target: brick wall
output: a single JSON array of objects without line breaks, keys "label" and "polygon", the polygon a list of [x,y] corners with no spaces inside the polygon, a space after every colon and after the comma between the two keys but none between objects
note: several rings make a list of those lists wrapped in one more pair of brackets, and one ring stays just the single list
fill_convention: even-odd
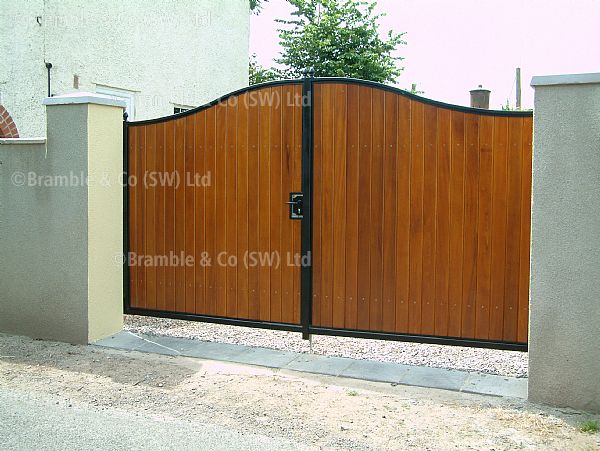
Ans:
[{"label": "brick wall", "polygon": [[0,138],[18,138],[19,136],[18,130],[10,114],[4,107],[5,106],[0,105]]}]

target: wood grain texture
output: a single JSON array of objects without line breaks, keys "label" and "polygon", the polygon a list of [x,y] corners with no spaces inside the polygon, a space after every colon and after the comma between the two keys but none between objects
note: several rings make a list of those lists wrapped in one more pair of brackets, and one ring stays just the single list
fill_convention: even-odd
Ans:
[{"label": "wood grain texture", "polygon": [[[175,189],[175,213],[174,217],[175,241],[175,255],[177,255],[179,260],[186,257],[185,238],[185,231],[186,227],[185,220],[185,151],[186,125],[185,118],[180,118],[175,121],[175,170],[178,175],[178,179]],[[178,261],[174,263],[175,279],[175,307],[177,311],[186,312],[186,267],[183,262]],[[148,222],[144,225],[149,233],[151,228]],[[152,190],[149,186],[146,190],[151,197],[152,195]],[[148,146],[147,150],[149,155],[152,153],[152,147]],[[148,269],[151,271],[154,269],[151,265]],[[154,170],[153,165],[147,170]],[[148,130],[152,130],[152,124]],[[148,288],[152,285],[148,283]]]},{"label": "wood grain texture", "polygon": [[482,115],[431,105],[374,87],[323,81],[315,85],[313,253],[313,323],[317,326],[360,330],[527,343],[527,333],[531,175],[531,118]]},{"label": "wood grain texture", "polygon": [[[357,329],[358,287],[357,283],[358,265],[359,260],[358,247],[352,239],[358,236],[359,218],[358,210],[359,174],[359,156],[360,152],[359,133],[359,87],[355,85],[348,85],[347,104],[347,129],[346,166],[346,198],[345,203],[346,213],[345,236],[337,238],[345,240],[345,315],[344,328]],[[312,265],[318,265],[316,258]],[[317,237],[313,230],[313,239]],[[321,131],[314,129],[315,134]],[[315,159],[318,153],[315,149]],[[314,248],[313,253],[318,249]]]},{"label": "wood grain texture", "polygon": [[531,217],[532,164],[533,119],[527,117],[523,119],[522,138],[522,153],[521,196],[519,201],[521,206],[520,243],[519,251],[520,255],[519,287],[518,308],[518,327],[517,342],[527,342],[528,338],[529,310],[530,255]]},{"label": "wood grain texture", "polygon": [[[357,243],[358,264],[357,281],[358,286],[357,295],[357,328],[361,330],[369,330],[370,320],[369,316],[370,310],[370,269],[371,257],[370,253],[371,219],[371,164],[372,142],[372,89],[361,86],[359,90],[359,166],[358,189],[358,235],[350,238]],[[314,191],[313,197],[318,198],[322,195]]]},{"label": "wood grain texture", "polygon": [[478,202],[479,203],[477,229],[478,248],[477,257],[477,282],[476,305],[476,321],[475,338],[482,339],[489,339],[489,332],[491,281],[491,243],[492,221],[493,153],[493,140],[494,118],[487,116],[480,117],[479,138],[480,147],[479,156],[479,179]]},{"label": "wood grain texture", "polygon": [[346,308],[345,295],[346,242],[345,238],[346,232],[346,161],[347,135],[346,131],[347,123],[347,87],[343,85],[335,85],[333,92],[334,116],[333,151],[333,234],[333,284],[332,307],[332,327],[337,328],[343,328]]},{"label": "wood grain texture", "polygon": [[[312,259],[313,282],[312,325],[331,328],[526,343],[529,306],[529,260],[531,197],[532,117],[493,116],[436,105],[380,88],[360,84],[321,80],[314,84],[313,238]],[[142,181],[129,188],[129,240],[131,256],[191,256],[194,263],[160,266],[133,264],[130,269],[131,307],[294,324],[300,324],[300,221],[289,220],[288,193],[301,191],[302,159],[302,88],[299,83],[258,88],[184,116],[129,126],[129,174]],[[178,183],[144,184],[148,173],[178,174]],[[196,185],[194,176],[208,175],[208,186]]]},{"label": "wood grain texture", "polygon": [[435,323],[436,259],[436,243],[437,197],[437,118],[438,108],[426,104],[424,111],[424,173],[423,196],[423,258],[422,263],[423,267],[422,274],[423,281],[422,288],[421,334],[433,335],[435,331]]},{"label": "wood grain texture", "polygon": [[450,242],[450,197],[451,151],[452,147],[451,138],[451,112],[443,109],[438,109],[437,141],[437,177],[436,218],[435,295],[435,326],[434,335],[447,336],[448,326],[449,276],[450,271],[449,266],[450,252],[449,248]]},{"label": "wood grain texture", "polygon": [[[130,270],[131,307],[233,318],[298,324],[300,315],[300,270],[294,266],[293,252],[300,249],[300,222],[288,219],[288,192],[301,192],[301,119],[300,86],[296,84],[247,92],[189,115],[156,123],[129,126],[129,171],[139,179],[150,173],[156,174],[158,183],[139,183],[129,188],[130,251],[135,254],[166,258],[167,265],[132,266]],[[169,255],[189,257],[193,264],[168,262]],[[178,175],[169,184],[169,173]]]}]

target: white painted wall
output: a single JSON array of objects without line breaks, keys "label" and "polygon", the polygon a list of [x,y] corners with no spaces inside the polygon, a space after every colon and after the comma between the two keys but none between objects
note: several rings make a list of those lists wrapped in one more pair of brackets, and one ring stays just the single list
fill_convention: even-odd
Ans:
[{"label": "white painted wall", "polygon": [[[13,0],[4,3],[0,11],[0,86],[1,102],[11,114],[22,137],[45,136],[45,120],[42,99],[47,96],[45,60],[52,63],[52,94],[57,95],[78,91],[96,91],[98,84],[133,92],[135,101],[135,120],[144,119],[173,114],[173,104],[197,106],[248,84],[249,0],[130,0],[122,3],[111,0]],[[74,75],[79,75],[79,89],[73,87]]]}]

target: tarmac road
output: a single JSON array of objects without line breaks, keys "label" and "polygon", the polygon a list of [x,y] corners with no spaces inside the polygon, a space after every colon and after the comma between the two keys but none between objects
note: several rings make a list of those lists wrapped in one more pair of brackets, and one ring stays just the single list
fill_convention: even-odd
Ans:
[{"label": "tarmac road", "polygon": [[65,449],[90,450],[120,450],[124,449],[139,450],[143,449],[160,450],[176,449],[181,450],[213,450],[217,449],[238,450],[266,450],[301,449],[298,445],[282,439],[275,439],[260,435],[243,433],[212,424],[193,424],[178,420],[155,418],[148,416],[142,416],[115,409],[95,410],[84,405],[79,406],[67,404],[62,398],[47,396],[34,396],[18,394],[5,387],[0,387],[0,449],[21,450],[61,450]]}]

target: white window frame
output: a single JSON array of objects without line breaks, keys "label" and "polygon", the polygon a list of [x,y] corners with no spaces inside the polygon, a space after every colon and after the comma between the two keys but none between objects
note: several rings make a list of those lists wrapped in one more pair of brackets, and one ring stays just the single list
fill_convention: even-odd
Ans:
[{"label": "white window frame", "polygon": [[175,114],[179,114],[182,112],[184,112],[196,108],[193,106],[175,103],[171,103],[173,104],[173,112],[175,108],[178,108],[182,110],[184,110],[179,113],[172,113]]},{"label": "white window frame", "polygon": [[107,95],[115,99],[125,101],[126,105],[125,111],[127,112],[129,121],[135,120],[135,92],[123,89],[111,87],[106,85],[96,84],[96,93],[100,94]]}]

